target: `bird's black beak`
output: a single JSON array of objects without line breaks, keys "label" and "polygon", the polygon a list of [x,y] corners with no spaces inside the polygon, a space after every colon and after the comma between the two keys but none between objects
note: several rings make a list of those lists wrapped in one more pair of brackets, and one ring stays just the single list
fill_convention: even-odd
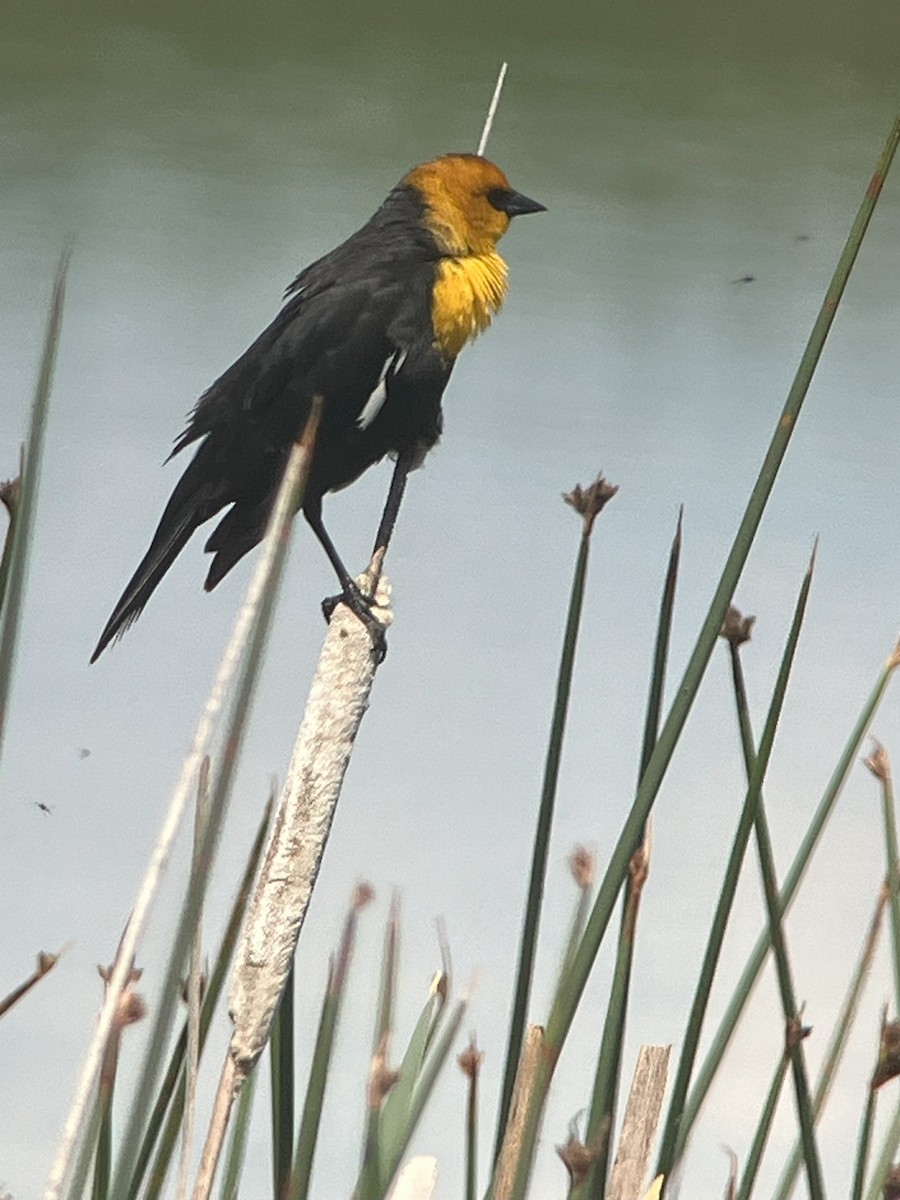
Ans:
[{"label": "bird's black beak", "polygon": [[511,218],[515,216],[546,211],[546,206],[518,192],[508,189],[495,189],[488,193],[488,200],[491,205]]}]

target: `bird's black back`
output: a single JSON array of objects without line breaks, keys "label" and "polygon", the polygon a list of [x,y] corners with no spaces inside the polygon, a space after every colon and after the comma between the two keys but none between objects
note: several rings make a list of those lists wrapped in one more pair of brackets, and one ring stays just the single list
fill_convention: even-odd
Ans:
[{"label": "bird's black back", "polygon": [[230,505],[205,546],[214,556],[205,586],[212,588],[261,537],[292,444],[304,429],[314,395],[322,396],[322,414],[304,501],[314,505],[325,492],[344,487],[384,456],[433,445],[441,432],[441,397],[454,364],[435,349],[430,300],[440,253],[424,222],[422,198],[414,188],[402,185],[394,189],[374,216],[346,241],[301,272],[287,290],[285,304],[272,323],[200,398],[172,454],[199,443],[163,514],[150,547],[105,628],[93,658],[138,615],[164,573],[197,527]]}]

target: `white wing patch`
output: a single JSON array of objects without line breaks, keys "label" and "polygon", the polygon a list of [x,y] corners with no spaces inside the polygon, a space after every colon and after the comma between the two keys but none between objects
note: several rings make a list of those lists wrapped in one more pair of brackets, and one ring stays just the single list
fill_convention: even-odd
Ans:
[{"label": "white wing patch", "polygon": [[406,351],[397,350],[393,355],[389,356],[385,362],[376,385],[367,400],[357,419],[357,425],[359,429],[364,430],[370,426],[382,408],[387,398],[387,386],[388,376],[396,376],[408,356]]}]

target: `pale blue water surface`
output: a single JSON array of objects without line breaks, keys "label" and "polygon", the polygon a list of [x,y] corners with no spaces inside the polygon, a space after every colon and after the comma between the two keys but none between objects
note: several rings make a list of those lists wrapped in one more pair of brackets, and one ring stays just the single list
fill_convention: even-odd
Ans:
[{"label": "pale blue water surface", "polygon": [[[7,5],[0,17],[0,229],[0,477],[14,472],[32,389],[53,268],[66,236],[76,239],[42,481],[37,539],[2,773],[2,992],[26,974],[37,950],[74,943],[58,970],[0,1026],[0,1179],[18,1200],[40,1193],[101,995],[93,964],[111,960],[145,858],[253,561],[246,561],[213,596],[204,595],[200,541],[183,554],[137,626],[92,669],[86,661],[114,601],[143,551],[179,469],[160,465],[194,400],[268,322],[295,271],[358,227],[407,167],[440,151],[473,148],[500,60],[511,69],[489,152],[548,213],[517,222],[502,246],[511,268],[511,296],[495,328],[463,356],[445,398],[446,437],[411,484],[390,561],[397,624],[354,757],[301,949],[299,1058],[303,1075],[328,954],[354,881],[372,879],[381,903],[365,920],[318,1160],[318,1196],[349,1195],[355,1175],[382,917],[393,886],[404,901],[401,1044],[439,960],[432,919],[446,918],[459,988],[477,971],[470,1024],[485,1050],[482,1157],[489,1155],[517,937],[577,525],[558,494],[603,468],[621,490],[598,524],[559,800],[532,1017],[543,1020],[573,900],[564,858],[578,840],[606,855],[631,799],[659,590],[679,503],[685,503],[685,545],[671,665],[677,682],[840,249],[897,106],[898,9],[892,3],[633,6],[296,6],[265,1],[253,6]],[[745,660],[758,730],[814,535],[821,536],[816,581],[766,793],[780,870],[784,871],[900,622],[898,398],[900,371],[900,178],[893,177],[878,208],[737,598],[760,622]],[[742,771],[724,654],[718,653],[659,799],[638,946],[626,1071],[642,1042],[678,1042],[741,798]],[[877,789],[858,766],[788,929],[814,1066],[819,1061],[884,870]],[[334,586],[326,559],[299,525],[209,909],[211,946],[273,773],[283,773],[323,631],[317,601]],[[684,1176],[683,1196],[721,1195],[727,1170],[722,1143],[743,1157],[782,1039],[782,1017],[768,979],[712,1095]],[[566,1194],[554,1148],[587,1101],[610,964],[603,955],[558,1073],[535,1174],[535,1197]],[[832,1195],[847,1191],[860,1106],[892,974],[881,957],[821,1138]],[[440,1159],[439,1198],[461,1194],[463,1079],[451,1068],[414,1146]],[[386,464],[326,506],[335,538],[351,564],[363,564],[388,479]],[[712,1009],[718,1016],[762,917],[755,861],[749,860]],[[176,892],[174,875],[140,959],[151,1003]],[[779,1113],[760,1193],[770,1190],[795,1129],[789,1094]],[[265,1195],[269,1169],[264,1120],[252,1130],[248,1195]],[[898,696],[890,694],[874,731],[900,754]]]}]

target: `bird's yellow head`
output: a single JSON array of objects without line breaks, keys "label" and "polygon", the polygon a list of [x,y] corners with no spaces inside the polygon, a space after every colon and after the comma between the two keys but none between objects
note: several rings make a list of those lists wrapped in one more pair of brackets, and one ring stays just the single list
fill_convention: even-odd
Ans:
[{"label": "bird's yellow head", "polygon": [[513,216],[545,210],[545,206],[515,191],[504,173],[489,160],[474,154],[450,154],[433,159],[412,169],[400,183],[417,189],[427,208],[426,221],[443,253],[454,256],[489,254],[506,231]]}]

